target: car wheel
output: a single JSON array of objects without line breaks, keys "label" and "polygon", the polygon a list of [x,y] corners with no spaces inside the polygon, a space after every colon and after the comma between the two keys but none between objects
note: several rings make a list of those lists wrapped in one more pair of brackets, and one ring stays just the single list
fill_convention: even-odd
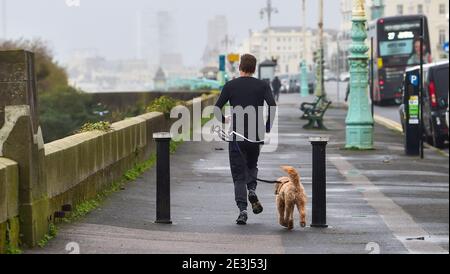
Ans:
[{"label": "car wheel", "polygon": [[396,98],[395,100],[394,98],[394,103],[397,105],[401,105],[402,103],[402,99],[400,98]]},{"label": "car wheel", "polygon": [[423,126],[423,137],[426,142],[427,143],[432,146],[434,145],[433,138],[433,133],[431,128],[432,122],[430,119],[428,122],[430,126],[430,128],[427,128],[425,124]]},{"label": "car wheel", "polygon": [[432,139],[434,147],[441,149],[444,148],[445,142],[444,138],[441,136],[439,136],[434,127],[433,125],[432,128]]}]

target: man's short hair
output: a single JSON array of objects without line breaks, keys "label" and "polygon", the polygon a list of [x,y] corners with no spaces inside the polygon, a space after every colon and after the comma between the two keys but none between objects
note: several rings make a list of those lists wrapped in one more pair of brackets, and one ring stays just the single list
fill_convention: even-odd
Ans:
[{"label": "man's short hair", "polygon": [[256,70],[256,66],[257,60],[253,55],[249,54],[245,54],[241,56],[239,70],[245,73],[247,73],[254,74]]}]

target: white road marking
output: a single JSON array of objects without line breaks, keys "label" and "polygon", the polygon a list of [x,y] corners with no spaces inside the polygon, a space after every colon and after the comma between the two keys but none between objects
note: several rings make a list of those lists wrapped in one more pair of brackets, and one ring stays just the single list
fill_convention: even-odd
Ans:
[{"label": "white road marking", "polygon": [[430,254],[443,253],[448,254],[448,252],[434,242],[424,241],[416,241],[406,240],[409,238],[423,237],[428,238],[429,234],[418,224],[414,221],[412,217],[399,206],[391,199],[383,194],[378,187],[371,182],[371,181],[340,155],[336,154],[337,155],[329,155],[327,158],[347,180],[347,181],[360,190],[368,204],[375,209],[382,218],[387,226],[397,238],[405,247],[410,253],[432,253]]}]

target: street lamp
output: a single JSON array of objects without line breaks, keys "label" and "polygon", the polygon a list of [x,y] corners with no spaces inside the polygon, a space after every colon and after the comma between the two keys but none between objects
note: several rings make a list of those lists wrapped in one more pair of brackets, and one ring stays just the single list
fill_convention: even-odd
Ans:
[{"label": "street lamp", "polygon": [[271,28],[271,24],[272,14],[274,14],[278,13],[278,9],[272,6],[272,4],[271,0],[267,0],[267,4],[266,7],[260,10],[260,14],[262,19],[264,19],[264,15],[267,14],[268,26],[268,31],[267,29],[268,37],[268,47],[269,59],[273,59],[272,53],[271,36],[270,32]]},{"label": "street lamp", "polygon": [[365,42],[368,36],[366,28],[367,22],[365,7],[365,0],[353,0],[352,23],[352,43],[350,47],[350,54],[349,58],[350,68],[350,97],[349,108],[346,123],[346,148],[351,149],[369,150],[373,148],[373,132],[374,122],[370,108],[368,94],[368,57],[367,53],[369,49]]},{"label": "street lamp", "polygon": [[261,9],[260,14],[262,19],[263,17],[264,19],[264,14],[267,14],[268,24],[269,29],[271,26],[271,22],[272,14],[278,13],[278,9],[272,6],[271,0],[267,0],[267,4],[265,8]]},{"label": "street lamp", "polygon": [[323,27],[324,25],[324,18],[323,13],[324,11],[323,0],[320,0],[319,3],[320,7],[319,8],[319,25],[318,23],[319,29],[319,50],[317,56],[318,60],[317,77],[318,84],[316,86],[316,90],[315,95],[318,97],[324,97],[326,100],[326,95],[324,85],[324,35],[323,37],[324,31]]},{"label": "street lamp", "polygon": [[302,58],[300,66],[301,72],[301,96],[306,98],[309,94],[308,85],[308,72],[305,55],[306,55],[307,49],[306,40],[307,42],[306,33],[306,0],[302,0],[302,7],[303,25],[302,29],[303,35],[303,51]]}]

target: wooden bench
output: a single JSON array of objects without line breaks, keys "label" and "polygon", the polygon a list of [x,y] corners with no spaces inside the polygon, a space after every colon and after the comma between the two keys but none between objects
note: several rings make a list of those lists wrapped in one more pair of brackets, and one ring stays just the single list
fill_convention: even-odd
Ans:
[{"label": "wooden bench", "polygon": [[315,101],[312,103],[306,102],[301,104],[300,109],[302,112],[303,110],[303,114],[301,118],[301,119],[305,120],[308,119],[309,116],[316,111],[316,109],[321,102],[323,98],[323,96],[319,96],[321,97],[317,97]]},{"label": "wooden bench", "polygon": [[[310,121],[302,128],[307,129],[314,129],[327,130],[323,123],[323,118],[326,112],[332,103],[331,101],[323,101],[322,105],[318,104],[314,112],[310,113],[308,117],[306,118]],[[317,124],[317,127],[315,127],[315,124]]]}]

